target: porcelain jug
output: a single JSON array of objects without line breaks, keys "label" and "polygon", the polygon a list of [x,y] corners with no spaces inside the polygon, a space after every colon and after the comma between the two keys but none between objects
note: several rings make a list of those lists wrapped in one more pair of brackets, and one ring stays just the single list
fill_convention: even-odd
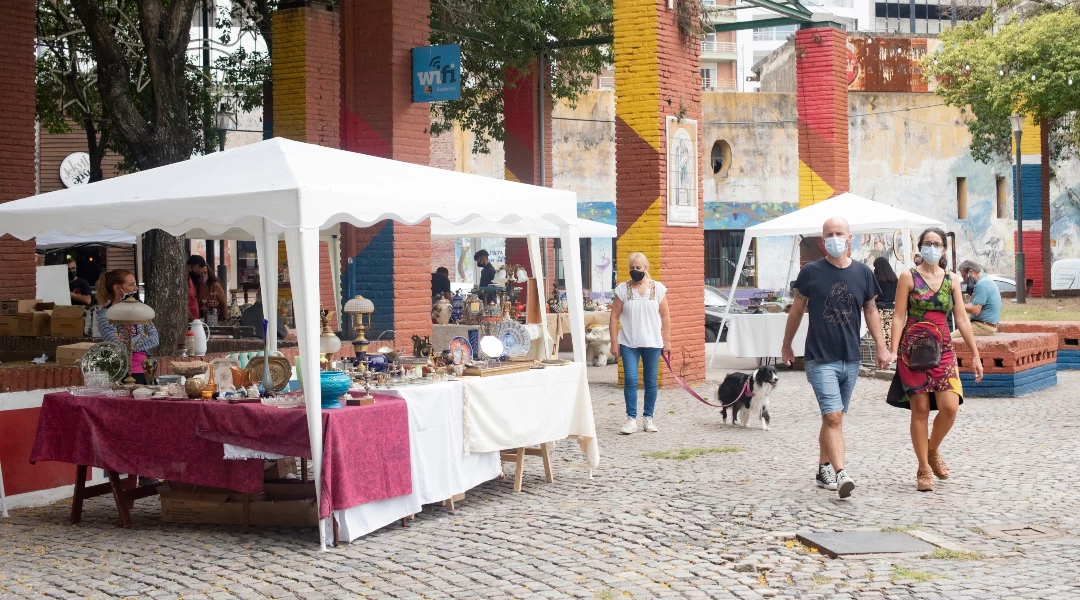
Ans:
[{"label": "porcelain jug", "polygon": [[207,349],[207,344],[209,336],[209,327],[199,319],[195,319],[191,322],[190,329],[194,336],[194,356],[205,356]]}]

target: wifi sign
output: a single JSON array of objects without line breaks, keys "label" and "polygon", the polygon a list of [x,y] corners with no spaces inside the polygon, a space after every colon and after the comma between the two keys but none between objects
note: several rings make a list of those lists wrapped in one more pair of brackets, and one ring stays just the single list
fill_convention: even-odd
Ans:
[{"label": "wifi sign", "polygon": [[414,48],[412,52],[413,56],[413,102],[428,102],[460,99],[461,62],[460,57],[460,45],[445,45]]}]

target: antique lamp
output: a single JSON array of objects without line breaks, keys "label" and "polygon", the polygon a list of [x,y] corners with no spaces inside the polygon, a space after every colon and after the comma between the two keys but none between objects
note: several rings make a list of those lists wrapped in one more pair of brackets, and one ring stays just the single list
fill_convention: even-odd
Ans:
[{"label": "antique lamp", "polygon": [[[149,325],[155,317],[155,312],[152,308],[136,299],[134,295],[128,295],[124,300],[108,309],[105,316],[109,322],[118,325],[118,333],[121,338],[126,341],[129,351],[134,354],[134,339],[130,327],[132,325]],[[125,384],[132,384],[136,382],[130,373],[124,381]]]},{"label": "antique lamp", "polygon": [[341,341],[334,332],[330,329],[328,316],[331,312],[327,310],[322,310],[321,314],[322,328],[319,343],[321,356],[320,361],[323,370],[328,370],[331,357],[341,349]]},{"label": "antique lamp", "polygon": [[353,343],[357,359],[362,360],[366,355],[369,342],[366,338],[364,332],[370,328],[371,324],[371,316],[374,311],[374,306],[371,301],[359,295],[358,295],[346,302],[342,309],[343,313],[354,315],[357,336]]}]

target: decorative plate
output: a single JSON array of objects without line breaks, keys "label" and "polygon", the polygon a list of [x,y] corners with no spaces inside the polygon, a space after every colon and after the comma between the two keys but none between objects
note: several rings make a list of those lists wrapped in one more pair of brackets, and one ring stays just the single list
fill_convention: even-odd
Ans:
[{"label": "decorative plate", "polygon": [[130,369],[130,353],[127,348],[117,342],[100,342],[91,347],[81,360],[81,370],[84,376],[88,373],[97,372],[104,372],[108,374],[111,381],[117,383],[123,380],[127,375]]},{"label": "decorative plate", "polygon": [[504,353],[511,356],[528,354],[531,346],[531,338],[525,327],[516,321],[504,321],[500,327],[497,335],[504,347]]},{"label": "decorative plate", "polygon": [[494,336],[485,336],[480,341],[480,346],[481,350],[488,358],[497,359],[501,357],[504,353],[504,347],[502,341],[498,338]]},{"label": "decorative plate", "polygon": [[472,348],[468,340],[460,336],[456,336],[450,341],[449,350],[454,364],[462,364],[470,360],[472,356]]},{"label": "decorative plate", "polygon": [[[269,368],[271,377],[272,387],[275,393],[280,392],[288,386],[292,373],[292,367],[287,358],[280,356],[271,356],[269,359]],[[249,380],[253,385],[258,386],[261,381],[263,370],[263,355],[251,358],[246,369]]]}]

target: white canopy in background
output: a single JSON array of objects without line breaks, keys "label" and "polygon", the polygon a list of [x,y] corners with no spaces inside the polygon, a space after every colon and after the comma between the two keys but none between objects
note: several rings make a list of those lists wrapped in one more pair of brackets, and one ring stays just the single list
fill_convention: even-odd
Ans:
[{"label": "white canopy in background", "polygon": [[[26,240],[47,233],[95,235],[109,229],[137,235],[156,228],[177,235],[198,231],[202,238],[224,233],[255,237],[271,351],[276,347],[277,247],[283,233],[286,244],[303,373],[319,372],[319,232],[344,222],[363,227],[389,220],[412,225],[436,216],[455,226],[477,219],[506,224],[527,223],[538,232],[541,226],[557,228],[566,252],[567,286],[575,362],[584,362],[584,327],[576,196],[570,192],[448,171],[276,138],[262,142],[100,182],[21,199],[0,205],[0,233]],[[307,417],[317,492],[321,496],[322,432],[318,377],[306,377],[304,391],[307,396]],[[539,235],[529,234],[529,245],[534,273],[540,272]],[[320,525],[320,542],[325,549],[325,528]]]},{"label": "white canopy in background", "polygon": [[37,236],[35,240],[37,248],[42,249],[60,248],[84,244],[107,244],[127,246],[132,246],[136,244],[136,237],[128,232],[111,230],[101,231],[94,235],[72,235],[60,233],[55,231]]},{"label": "white canopy in background", "polygon": [[[533,227],[527,221],[510,224],[492,222],[486,219],[477,219],[461,224],[453,224],[443,219],[433,217],[431,221],[432,237],[439,238],[521,238],[536,234],[542,238],[553,238],[559,236],[559,228],[548,223],[539,223],[539,227]],[[574,222],[578,225],[580,238],[617,238],[617,227],[582,218],[575,218]]]},{"label": "white canopy in background", "polygon": [[[905,240],[911,239],[911,232],[933,227],[944,229],[945,225],[940,221],[913,213],[849,193],[845,193],[746,229],[742,247],[735,271],[736,275],[728,296],[734,301],[735,290],[753,239],[763,237],[794,237],[786,281],[792,280],[791,269],[795,262],[798,249],[799,237],[820,236],[824,222],[833,217],[842,217],[847,220],[851,234],[892,233],[901,229]],[[726,307],[720,331],[723,331],[731,305],[730,301]],[[911,253],[905,253],[904,263],[908,264]],[[709,360],[710,366],[716,354],[715,350]],[[721,339],[718,334],[716,344]]]}]

